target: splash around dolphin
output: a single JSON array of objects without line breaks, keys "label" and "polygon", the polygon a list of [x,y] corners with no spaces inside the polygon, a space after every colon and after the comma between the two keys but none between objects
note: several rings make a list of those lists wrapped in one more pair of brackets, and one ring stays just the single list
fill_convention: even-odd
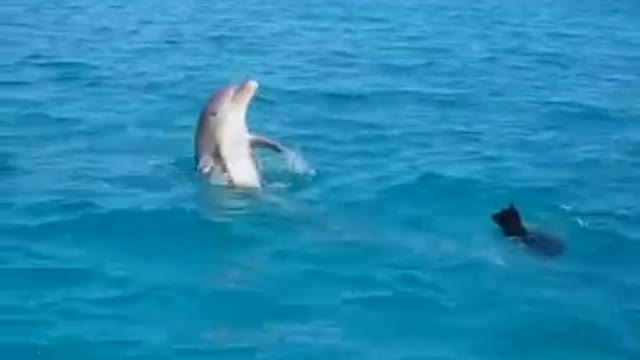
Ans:
[{"label": "splash around dolphin", "polygon": [[230,187],[245,188],[260,188],[262,181],[257,157],[255,153],[255,148],[262,147],[281,153],[288,153],[287,149],[278,142],[265,137],[250,133],[247,124],[247,110],[258,88],[258,83],[254,80],[250,80],[239,86],[233,84],[227,86],[213,94],[206,102],[200,113],[195,133],[195,160],[198,173],[204,176],[225,180]]}]

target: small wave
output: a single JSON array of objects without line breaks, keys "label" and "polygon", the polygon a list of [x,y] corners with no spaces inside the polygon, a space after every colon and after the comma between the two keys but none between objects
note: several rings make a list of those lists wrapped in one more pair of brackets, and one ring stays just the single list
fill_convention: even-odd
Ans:
[{"label": "small wave", "polygon": [[575,217],[575,220],[579,226],[583,228],[587,228],[589,225],[590,224],[579,217]]},{"label": "small wave", "polygon": [[54,59],[47,60],[46,58],[30,59],[28,58],[22,61],[28,65],[33,65],[38,67],[47,69],[66,70],[72,70],[85,71],[98,70],[100,66],[93,64],[86,61],[78,60],[52,60]]},{"label": "small wave", "polygon": [[96,273],[92,270],[88,268],[82,267],[60,266],[56,265],[50,266],[34,266],[23,265],[19,266],[3,266],[0,270],[3,279],[2,286],[5,289],[17,290],[18,289],[28,289],[35,284],[41,287],[59,288],[65,286],[75,286],[89,283],[95,279]]},{"label": "small wave", "polygon": [[351,89],[347,88],[343,89],[324,89],[316,87],[291,87],[283,86],[274,88],[275,91],[293,95],[298,94],[303,94],[306,96],[319,96],[337,100],[362,100],[370,98],[377,99],[388,99],[393,97],[424,96],[429,94],[426,90],[417,88],[398,88],[391,90],[372,87],[365,90],[361,87],[357,89]]},{"label": "small wave", "polygon": [[572,211],[573,210],[573,206],[571,205],[565,204],[561,204],[560,207],[563,211],[568,212]]},{"label": "small wave", "polygon": [[405,72],[408,71],[416,71],[434,66],[434,61],[430,60],[424,61],[424,60],[400,62],[396,60],[397,61],[389,61],[383,62],[379,65],[384,69],[391,71]]},{"label": "small wave", "polygon": [[32,81],[19,79],[4,79],[0,80],[0,87],[16,87],[27,86],[32,84]]},{"label": "small wave", "polygon": [[13,156],[11,154],[1,153],[0,154],[0,175],[5,175],[14,173],[18,171],[19,167],[15,164]]}]

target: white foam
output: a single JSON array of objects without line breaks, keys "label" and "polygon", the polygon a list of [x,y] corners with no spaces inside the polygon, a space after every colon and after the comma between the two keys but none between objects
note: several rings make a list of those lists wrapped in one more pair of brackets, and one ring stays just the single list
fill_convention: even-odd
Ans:
[{"label": "white foam", "polygon": [[587,228],[589,225],[589,223],[579,217],[575,217],[575,220],[579,226],[583,228]]},{"label": "white foam", "polygon": [[297,174],[307,175],[311,175],[311,176],[315,175],[315,171],[304,158],[300,152],[289,149],[285,153],[285,157],[288,169],[293,172]]}]

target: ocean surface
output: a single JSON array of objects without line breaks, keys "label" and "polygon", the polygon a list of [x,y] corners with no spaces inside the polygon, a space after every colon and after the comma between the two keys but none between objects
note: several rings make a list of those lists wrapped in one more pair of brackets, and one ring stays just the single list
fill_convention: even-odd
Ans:
[{"label": "ocean surface", "polygon": [[[520,1],[510,0],[243,1],[3,0],[0,4],[0,358],[4,360],[42,359],[81,360],[104,359],[382,359],[386,360],[541,359],[640,359],[640,2],[591,0]],[[194,173],[193,134],[198,114],[207,96],[224,85],[255,78],[261,86],[249,110],[249,128],[277,140],[296,152],[299,161],[292,165],[274,153],[260,151],[265,187],[257,193],[211,185]],[[527,224],[560,237],[567,250],[559,257],[543,257],[504,238],[490,216],[513,200]]]}]

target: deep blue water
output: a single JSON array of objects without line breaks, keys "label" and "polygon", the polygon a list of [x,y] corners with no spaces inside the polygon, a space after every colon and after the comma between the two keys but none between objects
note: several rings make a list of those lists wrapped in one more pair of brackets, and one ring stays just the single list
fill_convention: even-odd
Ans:
[{"label": "deep blue water", "polygon": [[[0,7],[0,359],[386,359],[639,359],[640,349],[640,3],[634,0],[478,1],[411,0],[405,1],[245,1],[3,0]],[[252,77],[262,84],[249,112],[249,126],[298,150],[316,174],[292,172],[278,157],[264,152],[266,186],[259,196],[208,186],[193,173],[193,130],[202,103],[217,87]],[[560,257],[546,259],[506,241],[491,221],[490,214],[514,200],[527,222],[562,237],[567,251]]]}]

